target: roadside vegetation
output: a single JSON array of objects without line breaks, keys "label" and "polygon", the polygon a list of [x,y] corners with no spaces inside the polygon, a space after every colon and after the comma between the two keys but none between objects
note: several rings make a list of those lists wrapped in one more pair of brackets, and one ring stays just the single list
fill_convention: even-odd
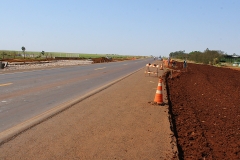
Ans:
[{"label": "roadside vegetation", "polygon": [[22,49],[22,51],[1,50],[0,51],[0,61],[3,60],[8,60],[27,61],[36,61],[56,59],[88,59],[104,57],[108,57],[110,58],[122,60],[127,59],[132,59],[147,58],[143,56],[134,56],[126,55],[108,54],[96,54],[78,53],[72,53],[54,52],[48,52],[44,51],[38,52],[27,51],[25,47],[24,46],[20,49]]},{"label": "roadside vegetation", "polygon": [[208,64],[213,65],[222,65],[231,64],[235,62],[240,63],[240,57],[235,54],[235,53],[231,56],[232,55],[228,55],[222,51],[218,50],[210,50],[207,48],[206,50],[202,52],[200,51],[193,51],[189,53],[185,53],[185,51],[178,51],[172,52],[168,55],[173,59],[176,59],[192,61],[196,63]]}]

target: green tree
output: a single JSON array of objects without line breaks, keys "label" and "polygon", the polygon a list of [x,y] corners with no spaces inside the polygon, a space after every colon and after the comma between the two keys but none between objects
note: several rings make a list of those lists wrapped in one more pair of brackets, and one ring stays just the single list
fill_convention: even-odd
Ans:
[{"label": "green tree", "polygon": [[44,55],[45,53],[45,51],[43,51],[42,50],[41,55]]},{"label": "green tree", "polygon": [[178,51],[172,52],[168,55],[172,58],[179,59],[187,59],[193,61],[197,63],[211,64],[215,64],[219,63],[219,60],[223,58],[224,54],[224,52],[219,50],[211,50],[207,48],[204,52],[197,51],[193,51],[188,54],[183,50],[184,51]]},{"label": "green tree", "polygon": [[189,60],[195,61],[197,63],[202,63],[203,55],[203,53],[199,51],[193,51],[189,53]]},{"label": "green tree", "polygon": [[23,45],[21,48],[24,55],[24,60],[25,58],[25,51],[26,49]]},{"label": "green tree", "polygon": [[179,51],[171,52],[169,55],[169,57],[177,59],[183,59],[188,58],[188,54],[184,52],[186,51],[184,49],[183,51]]}]

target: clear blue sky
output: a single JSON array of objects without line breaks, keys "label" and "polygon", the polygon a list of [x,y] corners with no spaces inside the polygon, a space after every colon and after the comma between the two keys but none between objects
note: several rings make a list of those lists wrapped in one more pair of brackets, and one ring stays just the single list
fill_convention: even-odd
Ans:
[{"label": "clear blue sky", "polygon": [[228,54],[236,53],[240,56],[240,0],[0,0],[0,50],[21,50],[22,45],[26,47],[26,51],[31,51],[60,52],[106,54],[168,56],[170,52],[184,50],[188,53],[192,51],[204,51],[207,47],[211,50],[221,50]]}]

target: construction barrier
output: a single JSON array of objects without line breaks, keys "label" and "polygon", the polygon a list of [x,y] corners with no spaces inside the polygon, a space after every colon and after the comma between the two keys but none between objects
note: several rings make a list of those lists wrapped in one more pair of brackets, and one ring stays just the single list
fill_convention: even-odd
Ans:
[{"label": "construction barrier", "polygon": [[145,76],[147,74],[150,76],[152,74],[156,75],[158,78],[159,67],[160,66],[156,64],[152,64],[148,63],[150,64],[146,64]]},{"label": "construction barrier", "polygon": [[155,96],[154,101],[155,102],[158,104],[163,104],[163,98],[162,85],[162,81],[163,81],[161,77],[159,80],[159,81],[156,92]]},{"label": "construction barrier", "polygon": [[160,66],[160,70],[163,70],[163,64],[161,62]]}]

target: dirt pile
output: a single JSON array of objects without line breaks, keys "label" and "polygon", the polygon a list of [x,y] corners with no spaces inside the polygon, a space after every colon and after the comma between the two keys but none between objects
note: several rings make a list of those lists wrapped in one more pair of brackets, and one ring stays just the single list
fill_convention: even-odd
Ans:
[{"label": "dirt pile", "polygon": [[187,70],[181,69],[182,63],[178,63],[178,71],[175,70],[172,75],[169,76],[167,84],[168,84],[171,111],[173,115],[173,121],[176,133],[181,159],[223,159],[240,159],[240,71],[234,70],[227,68],[220,68],[207,65],[189,64]]}]

